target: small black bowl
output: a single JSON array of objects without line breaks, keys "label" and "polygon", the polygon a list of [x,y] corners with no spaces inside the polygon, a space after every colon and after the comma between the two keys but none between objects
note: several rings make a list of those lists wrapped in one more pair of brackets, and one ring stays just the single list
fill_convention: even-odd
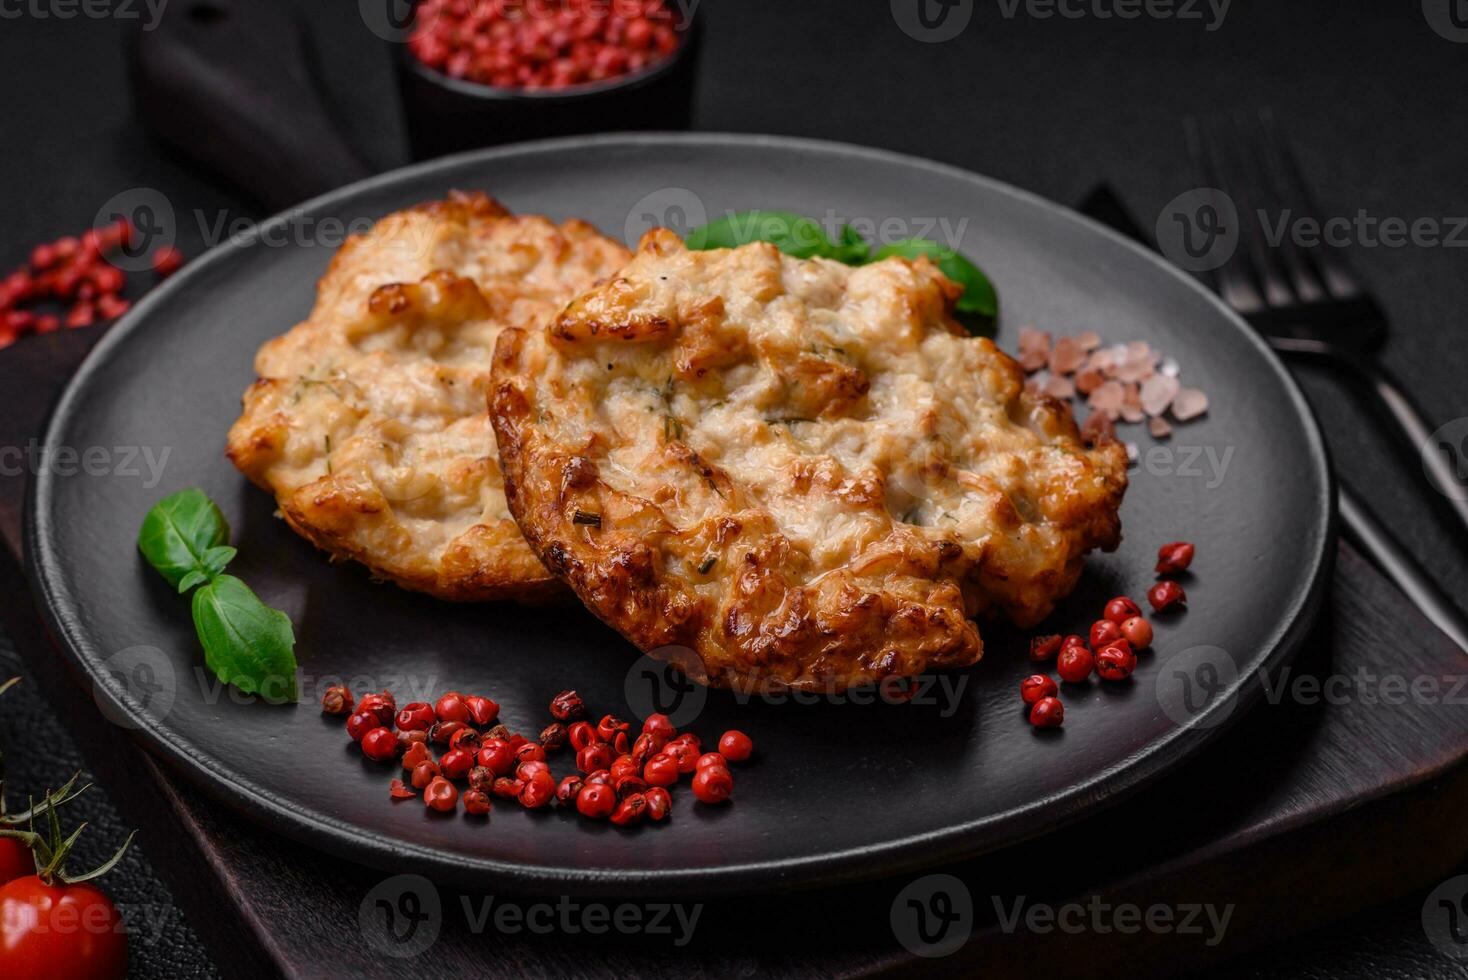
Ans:
[{"label": "small black bowl", "polygon": [[669,56],[639,73],[553,91],[533,91],[494,87],[451,77],[420,62],[403,42],[394,44],[397,71],[412,152],[416,159],[426,159],[469,149],[546,137],[617,130],[677,130],[689,128],[703,20],[696,9],[680,32],[680,44]]}]

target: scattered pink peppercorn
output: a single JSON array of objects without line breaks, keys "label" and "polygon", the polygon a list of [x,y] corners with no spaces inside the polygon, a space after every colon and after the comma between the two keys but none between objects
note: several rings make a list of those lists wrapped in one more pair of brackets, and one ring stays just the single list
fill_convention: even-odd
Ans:
[{"label": "scattered pink peppercorn", "polygon": [[1055,697],[1058,693],[1058,687],[1054,680],[1044,675],[1037,674],[1026,678],[1021,682],[1020,691],[1023,702],[1028,705],[1032,705],[1046,697]]},{"label": "scattered pink peppercorn", "polygon": [[1150,646],[1154,637],[1153,628],[1144,617],[1139,615],[1128,618],[1121,625],[1121,631],[1123,636],[1134,649],[1144,649]]},{"label": "scattered pink peppercorn", "polygon": [[1119,624],[1128,618],[1139,615],[1141,611],[1135,602],[1126,596],[1119,596],[1110,600],[1105,606],[1103,618]]},{"label": "scattered pink peppercorn", "polygon": [[753,744],[749,736],[739,730],[731,730],[726,732],[719,738],[718,750],[727,760],[734,762],[743,762],[750,758],[753,752]]},{"label": "scattered pink peppercorn", "polygon": [[1136,667],[1137,659],[1125,640],[1119,640],[1097,651],[1095,658],[1095,671],[1105,681],[1120,681],[1130,677]]},{"label": "scattered pink peppercorn", "polygon": [[1045,662],[1055,658],[1061,648],[1063,640],[1060,635],[1043,635],[1030,638],[1029,659],[1034,662]]},{"label": "scattered pink peppercorn", "polygon": [[1163,576],[1176,575],[1186,570],[1192,563],[1195,553],[1195,548],[1193,544],[1186,542],[1173,542],[1164,545],[1159,549],[1158,558],[1155,569],[1157,574]]},{"label": "scattered pink peppercorn", "polygon": [[1156,612],[1161,612],[1177,605],[1186,605],[1187,601],[1186,594],[1183,589],[1177,582],[1170,580],[1165,580],[1157,583],[1149,589],[1147,596],[1149,603]]},{"label": "scattered pink peppercorn", "polygon": [[1030,724],[1038,729],[1058,728],[1063,724],[1064,716],[1064,708],[1062,703],[1057,697],[1044,697],[1032,706],[1029,717]]},{"label": "scattered pink peppercorn", "polygon": [[179,270],[184,263],[184,256],[178,249],[171,246],[159,248],[154,254],[152,260],[152,268],[155,274],[162,278],[166,278]]}]

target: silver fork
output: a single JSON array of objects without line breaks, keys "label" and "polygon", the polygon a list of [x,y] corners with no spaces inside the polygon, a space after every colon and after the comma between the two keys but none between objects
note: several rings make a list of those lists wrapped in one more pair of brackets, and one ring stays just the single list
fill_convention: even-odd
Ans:
[{"label": "silver fork", "polygon": [[1347,377],[1370,394],[1381,415],[1402,436],[1414,462],[1419,458],[1435,485],[1435,496],[1446,503],[1468,541],[1468,498],[1468,494],[1453,493],[1468,481],[1461,448],[1433,441],[1433,431],[1402,388],[1384,369],[1377,354],[1388,334],[1385,312],[1354,275],[1341,249],[1327,240],[1306,248],[1287,232],[1271,243],[1263,225],[1263,215],[1274,215],[1281,223],[1286,214],[1320,221],[1297,161],[1272,112],[1265,108],[1252,118],[1242,113],[1203,125],[1191,118],[1184,123],[1189,155],[1201,185],[1226,194],[1237,210],[1239,239],[1230,256],[1210,274],[1219,295],[1283,354],[1317,360],[1345,371]]},{"label": "silver fork", "polygon": [[[1243,217],[1257,213],[1256,207],[1291,207],[1310,217],[1317,213],[1289,147],[1267,109],[1259,114],[1256,139],[1239,138],[1226,144],[1206,135],[1194,119],[1184,121],[1189,154],[1202,185],[1227,193],[1238,205],[1241,245],[1211,277],[1218,294],[1282,353],[1317,358],[1348,369],[1356,379],[1365,381],[1389,415],[1417,446],[1427,446],[1430,433],[1420,415],[1372,355],[1386,337],[1387,321],[1376,301],[1359,285],[1338,249],[1330,245],[1306,251],[1286,235],[1276,255]],[[1434,624],[1463,650],[1468,651],[1468,619],[1342,480],[1337,479],[1339,512],[1347,536],[1370,557]],[[1442,446],[1422,455],[1439,464],[1432,474],[1444,488],[1456,483]],[[1142,241],[1148,240],[1124,213],[1110,224]],[[1468,527],[1468,507],[1444,493],[1462,522]],[[1249,128],[1247,122],[1233,126],[1236,135]]]}]

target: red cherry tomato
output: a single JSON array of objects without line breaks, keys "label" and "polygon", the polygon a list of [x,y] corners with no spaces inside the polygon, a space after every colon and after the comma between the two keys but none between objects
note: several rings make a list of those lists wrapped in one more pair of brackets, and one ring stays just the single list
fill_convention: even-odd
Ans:
[{"label": "red cherry tomato", "polygon": [[127,972],[127,936],[123,929],[121,916],[105,894],[88,883],[49,885],[33,874],[13,880],[0,887],[0,976],[13,980],[121,980]]},{"label": "red cherry tomato", "polygon": [[20,840],[13,838],[0,838],[0,884],[35,873],[35,866],[31,850]]}]

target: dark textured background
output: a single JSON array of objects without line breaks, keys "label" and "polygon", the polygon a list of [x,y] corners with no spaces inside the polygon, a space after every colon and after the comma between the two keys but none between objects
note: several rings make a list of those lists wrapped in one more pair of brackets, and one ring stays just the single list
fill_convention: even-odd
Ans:
[{"label": "dark textured background", "polygon": [[[704,0],[709,27],[695,121],[701,129],[799,134],[889,147],[964,166],[1064,202],[1076,202],[1099,180],[1110,181],[1147,225],[1176,194],[1196,186],[1182,144],[1180,121],[1187,114],[1271,105],[1290,130],[1325,213],[1438,219],[1468,214],[1464,181],[1468,123],[1461,101],[1468,75],[1468,44],[1454,44],[1431,31],[1416,0],[1377,4],[1234,2],[1220,30],[1180,21],[1003,17],[998,0],[977,0],[973,22],[958,40],[920,44],[897,29],[885,0]],[[86,228],[105,199],[128,187],[162,189],[179,212],[259,218],[238,197],[160,151],[140,129],[130,106],[123,71],[123,36],[137,24],[115,19],[22,17],[0,21],[0,271],[21,262],[32,244]],[[1351,258],[1393,318],[1394,332],[1384,357],[1436,423],[1468,415],[1465,252],[1457,248],[1355,248]],[[1457,596],[1468,595],[1468,559],[1414,473],[1353,397],[1327,374],[1302,375],[1342,473]],[[1252,977],[1453,977],[1464,973],[1425,944],[1418,919],[1422,895],[1414,896],[1237,964],[1226,975]],[[405,159],[387,53],[359,20],[355,3],[301,3],[316,43],[331,107],[362,152],[383,169]],[[208,976],[213,970],[140,852],[107,880],[120,903],[163,924],[158,940],[134,939],[136,976]],[[36,792],[82,764],[57,720],[30,689],[9,694],[0,713],[16,793]],[[93,822],[85,856],[101,855],[126,834],[103,797],[95,792],[76,804],[76,815]],[[198,228],[184,220],[179,244],[190,257],[203,250]],[[0,651],[0,676],[8,676],[14,657]]]}]

